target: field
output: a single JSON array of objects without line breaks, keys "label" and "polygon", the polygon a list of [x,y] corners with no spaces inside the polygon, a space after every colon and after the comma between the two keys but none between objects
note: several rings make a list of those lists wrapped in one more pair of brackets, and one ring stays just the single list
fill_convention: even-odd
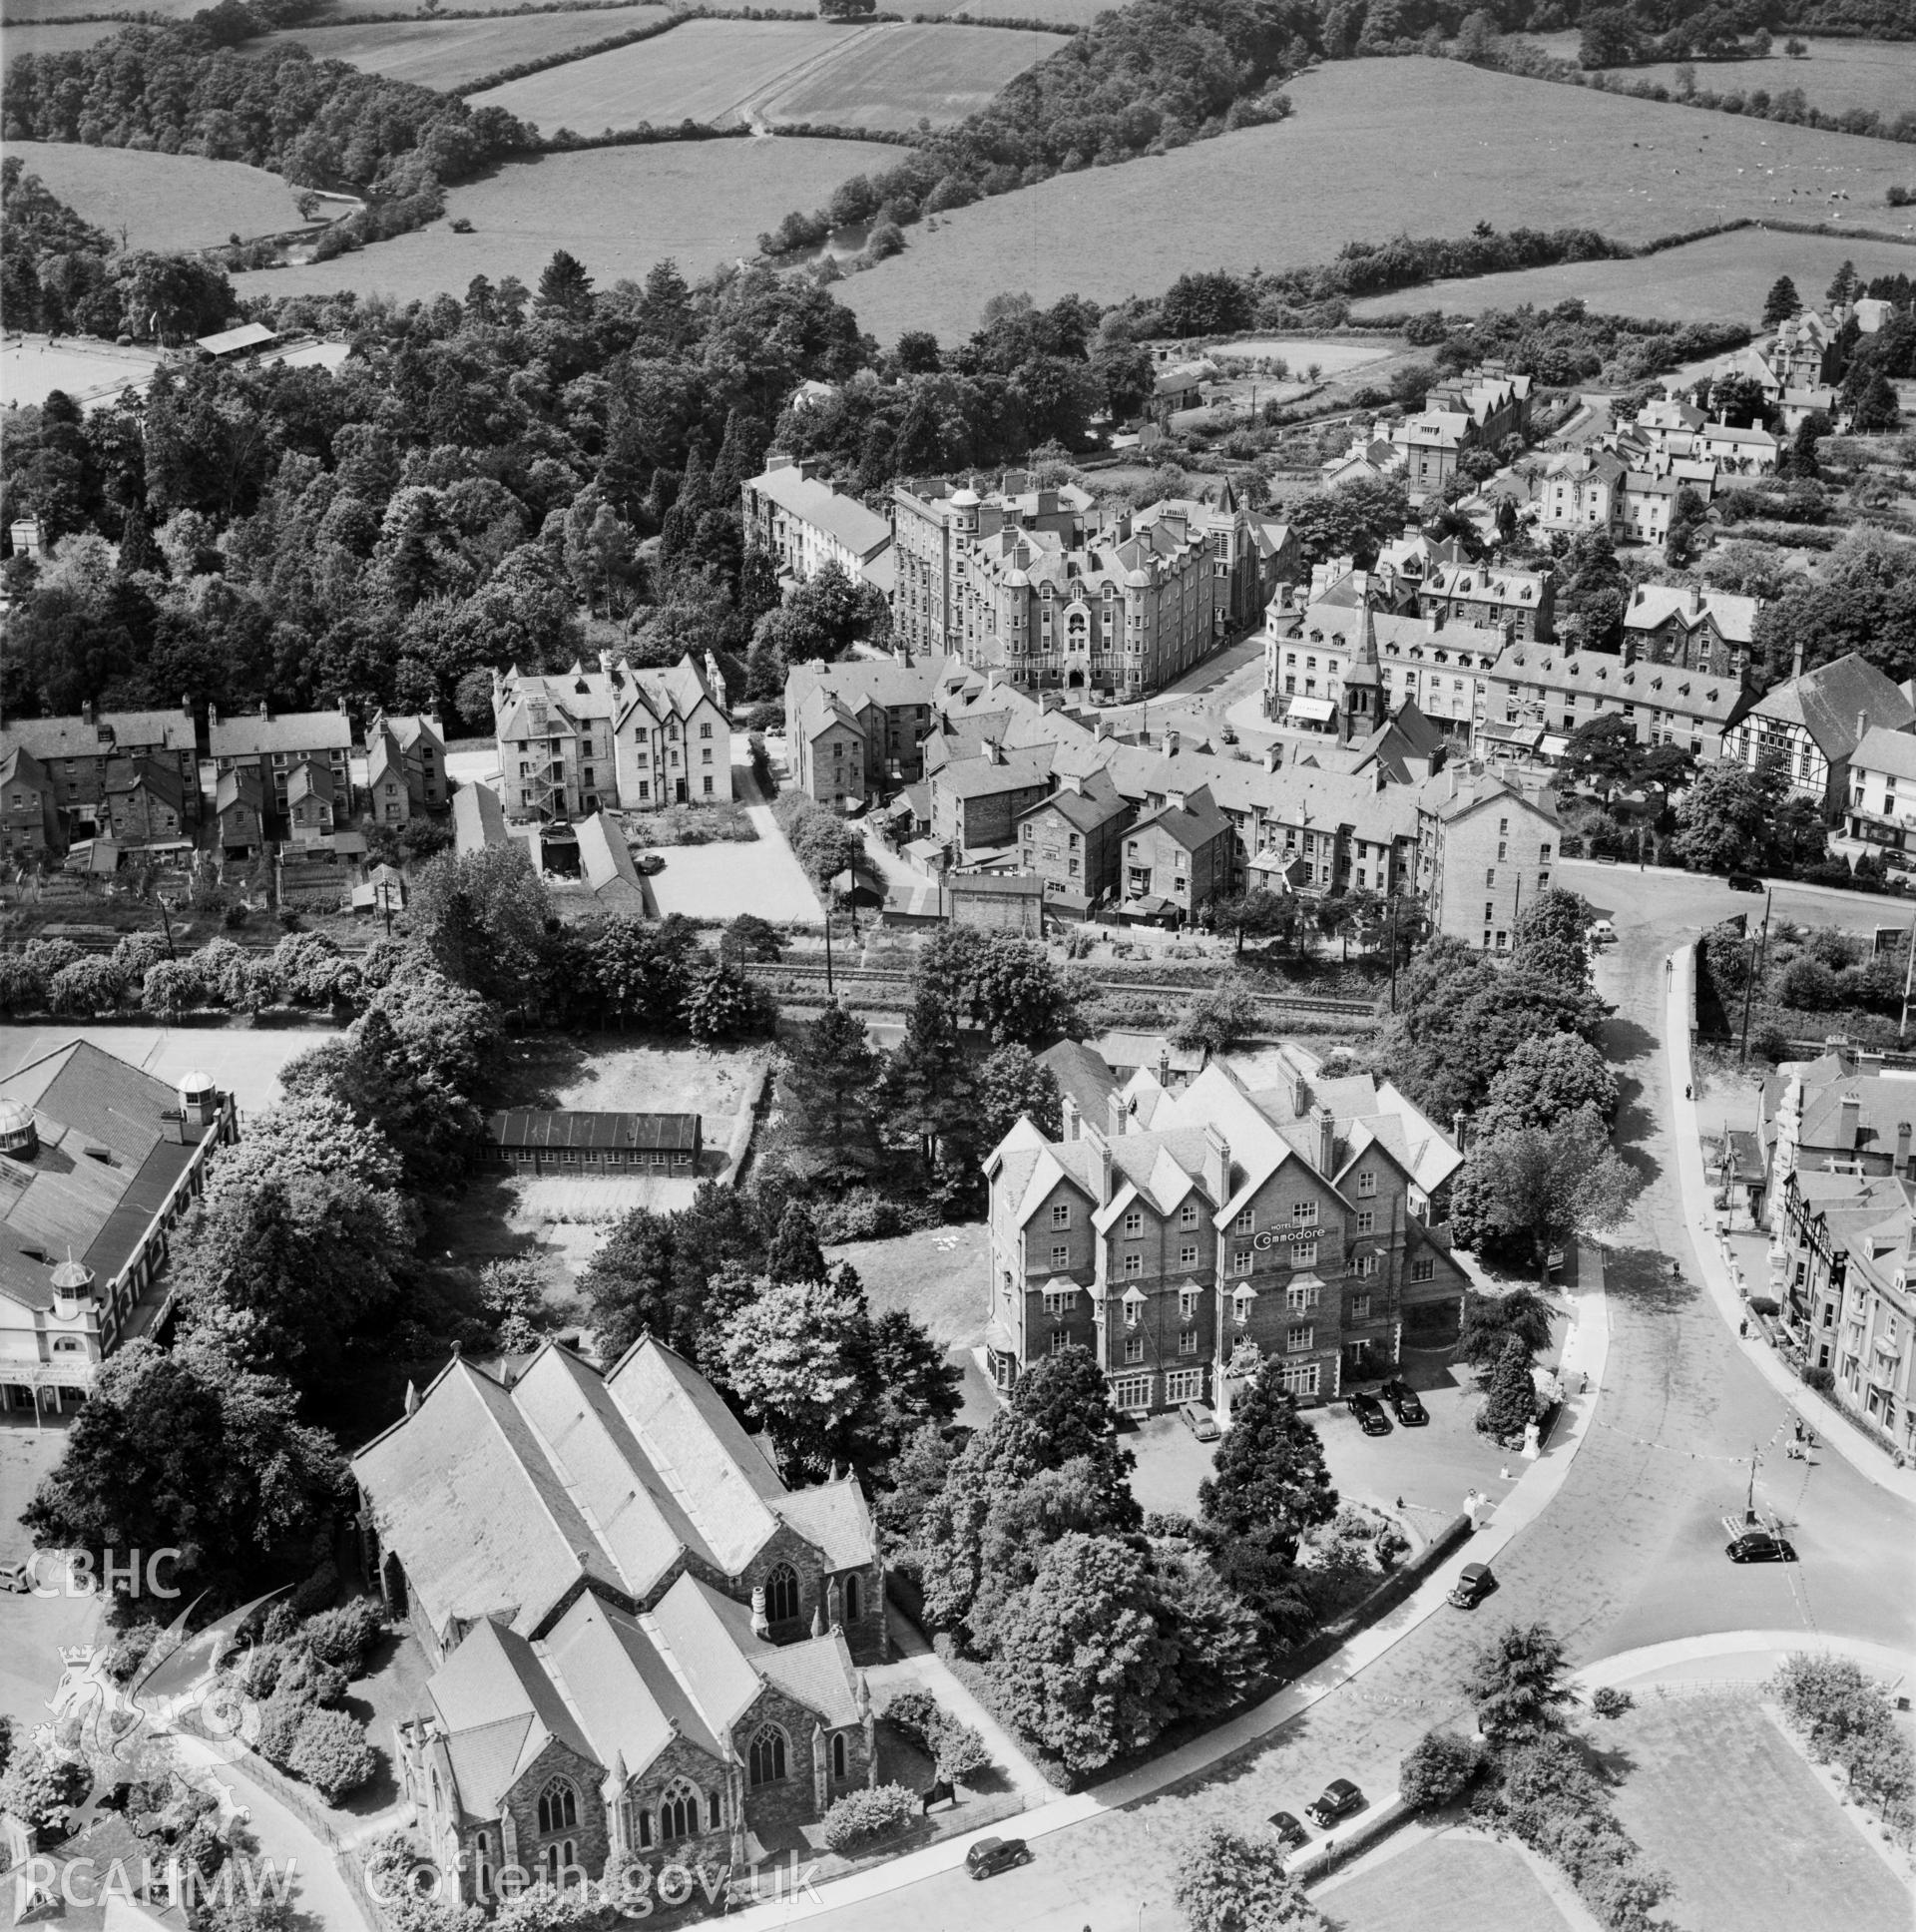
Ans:
[{"label": "field", "polygon": [[795,201],[808,206],[825,198],[843,179],[895,160],[895,150],[875,144],[800,140],[735,139],[551,155],[505,167],[490,179],[451,191],[447,215],[473,221],[474,234],[454,236],[445,223],[320,263],[235,275],[235,286],[246,295],[320,293],[346,288],[410,298],[464,290],[475,274],[516,275],[530,287],[558,247],[574,252],[604,287],[621,277],[641,277],[656,260],[671,256],[694,278],[725,260],[755,254],[756,235],[775,224]]},{"label": "field", "polygon": [[1434,283],[1355,303],[1352,315],[1362,318],[1435,308],[1456,314],[1530,303],[1547,307],[1572,297],[1584,300],[1591,309],[1675,320],[1758,319],[1766,291],[1778,275],[1789,274],[1807,301],[1818,302],[1842,261],[1851,258],[1865,281],[1879,274],[1916,271],[1916,247],[1748,229],[1637,259],[1578,263]]},{"label": "field", "polygon": [[448,19],[303,26],[252,44],[249,50],[263,52],[285,43],[297,43],[319,59],[335,59],[393,79],[443,90],[459,87],[485,74],[660,22],[661,10],[656,4],[483,19]]},{"label": "field", "polygon": [[822,66],[812,67],[793,83],[761,97],[755,105],[762,118],[771,123],[817,123],[892,131],[913,130],[923,117],[936,125],[955,122],[984,106],[1005,82],[1061,49],[1062,39],[1046,33],[916,25],[880,26],[854,50],[848,48]]},{"label": "field", "polygon": [[8,146],[56,197],[118,242],[123,233],[130,247],[163,250],[197,249],[225,242],[233,233],[246,239],[297,227],[301,221],[291,188],[279,177],[240,163],[76,144],[19,142]]},{"label": "field", "polygon": [[976,19],[1038,20],[1061,26],[1085,26],[1101,13],[1115,10],[1114,0],[925,0],[910,7],[909,14]]},{"label": "field", "polygon": [[950,338],[970,332],[991,292],[1024,289],[1044,303],[1071,291],[1103,302],[1164,288],[1182,271],[1215,265],[1302,264],[1331,258],[1349,238],[1461,235],[1481,218],[1501,227],[1587,225],[1624,240],[1648,240],[1734,217],[1772,213],[1795,187],[1801,209],[1842,188],[1851,220],[1882,221],[1885,187],[1909,178],[1912,157],[1898,145],[1589,93],[1444,63],[1405,59],[1334,62],[1288,84],[1297,111],[1288,122],[1196,144],[1165,157],[1070,175],[939,218],[937,234],[913,230],[905,253],[844,283],[838,293],[882,342],[913,326]]},{"label": "field", "polygon": [[[1765,59],[1693,62],[1697,88],[1718,94],[1764,89],[1773,97],[1786,88],[1800,88],[1811,106],[1828,113],[1863,107],[1892,117],[1916,108],[1916,43],[1804,38],[1808,56],[1796,60],[1783,55],[1781,32],[1777,33],[1774,53]],[[1675,89],[1676,63],[1659,63],[1609,71],[1629,82],[1646,81]],[[1561,59],[1576,60],[1581,35],[1575,31],[1528,37]]]},{"label": "field", "polygon": [[120,31],[123,23],[102,21],[89,23],[50,23],[38,25],[8,25],[0,37],[0,73],[7,71],[18,57],[26,53],[49,54],[83,49]]},{"label": "field", "polygon": [[[16,23],[49,22],[72,22],[90,15],[120,10],[103,4],[101,0],[7,0],[5,12],[9,33]],[[204,10],[204,0],[142,0],[141,7],[126,9],[155,15],[169,21],[186,19]],[[103,25],[103,32],[117,31],[125,22],[114,22]]]},{"label": "field", "polygon": [[67,337],[52,346],[45,335],[10,338],[0,349],[0,392],[8,403],[39,405],[56,388],[78,401],[100,400],[135,382],[144,385],[162,357],[152,348],[118,348],[95,338]]},{"label": "field", "polygon": [[582,132],[693,120],[730,126],[742,120],[813,121],[904,130],[923,117],[950,122],[984,104],[1004,81],[1058,47],[1056,37],[1006,31],[896,25],[853,27],[811,23],[694,20],[659,38],[547,70],[472,97],[476,105],[495,105],[550,130],[566,125]]},{"label": "field", "polygon": [[1565,1920],[1516,1846],[1448,1833],[1369,1865],[1356,1875],[1313,1889],[1312,1897],[1339,1932],[1567,1932]]},{"label": "field", "polygon": [[1909,1925],[1908,1895],[1756,1702],[1737,1695],[1660,1698],[1640,1691],[1641,1706],[1602,1730],[1605,1748],[1627,1753],[1631,1767],[1614,1800],[1616,1811],[1653,1863],[1669,1870],[1677,1888],[1664,1912],[1679,1932],[1852,1932]]}]

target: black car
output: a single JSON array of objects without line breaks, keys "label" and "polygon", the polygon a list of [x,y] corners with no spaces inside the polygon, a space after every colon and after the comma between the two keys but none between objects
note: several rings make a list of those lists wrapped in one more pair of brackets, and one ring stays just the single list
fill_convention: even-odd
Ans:
[{"label": "black car", "polygon": [[1729,889],[1742,892],[1761,893],[1764,889],[1762,881],[1759,877],[1745,873],[1730,873],[1726,881]]},{"label": "black car", "polygon": [[1448,1601],[1452,1606],[1462,1609],[1472,1609],[1498,1586],[1489,1565],[1481,1563],[1465,1564],[1459,1575],[1458,1581],[1449,1594]]},{"label": "black car", "polygon": [[1353,1813],[1364,1805],[1365,1800],[1359,1787],[1347,1779],[1337,1779],[1328,1785],[1322,1795],[1307,1808],[1307,1815],[1321,1828],[1328,1828],[1338,1820]]},{"label": "black car", "polygon": [[1732,1563],[1769,1562],[1794,1562],[1797,1554],[1789,1543],[1767,1531],[1753,1530],[1736,1537],[1725,1546],[1725,1554]]},{"label": "black car", "polygon": [[634,861],[636,870],[645,875],[655,875],[663,871],[666,865],[665,859],[657,853],[645,853]]},{"label": "black car", "polygon": [[1401,1378],[1394,1378],[1383,1384],[1382,1395],[1389,1404],[1399,1423],[1407,1427],[1424,1426],[1429,1422],[1428,1413],[1417,1394]]},{"label": "black car", "polygon": [[1282,1842],[1288,1846],[1300,1846],[1307,1842],[1309,1834],[1303,1824],[1294,1814],[1280,1810],[1270,1816],[1268,1821]]},{"label": "black car", "polygon": [[1371,1393],[1352,1393],[1348,1399],[1348,1409],[1366,1435],[1379,1435],[1391,1433],[1391,1425],[1378,1398]]},{"label": "black car", "polygon": [[974,1845],[966,1854],[966,1866],[973,1880],[979,1880],[1030,1862],[1031,1853],[1027,1842],[1021,1839],[1006,1839],[988,1838]]}]

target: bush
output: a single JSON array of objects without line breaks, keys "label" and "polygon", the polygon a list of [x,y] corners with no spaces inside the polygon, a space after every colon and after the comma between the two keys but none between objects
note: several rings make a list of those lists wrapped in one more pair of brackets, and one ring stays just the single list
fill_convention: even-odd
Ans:
[{"label": "bush", "polygon": [[1886,1687],[1868,1677],[1851,1661],[1796,1653],[1764,1687],[1779,1703],[1786,1721],[1805,1733],[1810,1756],[1818,1762],[1835,1762],[1843,1769],[1854,1792],[1877,1806],[1898,1837],[1906,1841],[1910,1830],[1912,1800],[1916,1798],[1916,1755],[1896,1722]]},{"label": "bush", "polygon": [[132,1626],[117,1637],[108,1652],[104,1664],[107,1674],[119,1683],[127,1683],[145,1663],[162,1633],[160,1626],[152,1623],[142,1623]]},{"label": "bush", "polygon": [[328,1803],[334,1803],[342,1796],[370,1781],[378,1767],[378,1757],[367,1739],[365,1727],[344,1711],[320,1708],[309,1711],[299,1726],[286,1768],[313,1786]]},{"label": "bush", "polygon": [[1779,1305],[1775,1299],[1765,1296],[1749,1296],[1747,1306],[1752,1313],[1769,1318],[1775,1318],[1779,1311]]},{"label": "bush", "polygon": [[351,1678],[363,1670],[367,1657],[384,1635],[385,1623],[381,1607],[371,1598],[359,1597],[338,1608],[320,1611],[304,1625],[301,1635],[315,1657],[327,1665],[336,1666]]},{"label": "bush", "polygon": [[1802,1380],[1807,1387],[1819,1393],[1830,1393],[1834,1387],[1834,1373],[1826,1366],[1805,1366],[1802,1372]]},{"label": "bush", "polygon": [[882,1713],[885,1719],[912,1738],[926,1754],[935,1759],[939,1776],[949,1779],[964,1778],[985,1769],[992,1760],[979,1731],[948,1713],[927,1690],[907,1690],[891,1701]]},{"label": "bush", "polygon": [[1437,1809],[1459,1798],[1483,1768],[1482,1753],[1476,1743],[1454,1731],[1434,1729],[1426,1732],[1401,1763],[1398,1793],[1406,1805],[1419,1810]]},{"label": "bush", "polygon": [[303,1619],[331,1606],[337,1596],[340,1579],[337,1566],[327,1558],[283,1600],[296,1617]]},{"label": "bush", "polygon": [[317,1709],[315,1700],[302,1690],[289,1687],[284,1690],[275,1689],[262,1706],[255,1747],[266,1760],[283,1770],[288,1769],[304,1720]]},{"label": "bush", "polygon": [[1622,1715],[1634,1706],[1634,1697],[1630,1691],[1614,1687],[1606,1686],[1598,1689],[1592,1695],[1591,1706],[1594,1713],[1600,1717],[1612,1718]]},{"label": "bush", "polygon": [[850,1852],[904,1825],[919,1810],[920,1800],[915,1793],[895,1783],[851,1791],[831,1804],[820,1822],[819,1833],[828,1850],[841,1853]]}]

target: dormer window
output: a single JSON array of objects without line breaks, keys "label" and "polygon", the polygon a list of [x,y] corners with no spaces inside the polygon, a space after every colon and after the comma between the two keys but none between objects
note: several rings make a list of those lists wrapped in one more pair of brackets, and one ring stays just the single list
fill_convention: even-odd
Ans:
[{"label": "dormer window", "polygon": [[1255,1290],[1247,1284],[1240,1284],[1233,1292],[1231,1298],[1234,1320],[1237,1326],[1244,1326],[1248,1324],[1252,1307],[1256,1298]]}]

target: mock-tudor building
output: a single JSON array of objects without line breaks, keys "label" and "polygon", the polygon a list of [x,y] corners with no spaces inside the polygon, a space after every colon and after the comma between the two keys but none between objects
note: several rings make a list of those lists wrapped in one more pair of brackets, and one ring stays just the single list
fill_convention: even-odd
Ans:
[{"label": "mock-tudor building", "polygon": [[1832,818],[1841,813],[1850,795],[1850,758],[1859,743],[1877,729],[1907,732],[1916,727],[1916,701],[1858,653],[1851,653],[1808,672],[1801,671],[1757,700],[1724,741],[1723,755],[1755,769],[1766,756],[1779,758],[1795,795],[1812,802]]},{"label": "mock-tudor building", "polygon": [[854,1665],[884,1656],[883,1573],[869,1510],[852,1477],[792,1492],[707,1381],[670,1348],[645,1336],[607,1373],[549,1341],[509,1384],[456,1357],[398,1422],[353,1457],[367,1570],[437,1666],[419,1712],[397,1724],[398,1769],[445,1872],[459,1871],[463,1897],[490,1897],[497,1874],[513,1866],[553,1878],[600,1877],[611,1859],[745,1865],[819,1818],[834,1799],[873,1780],[876,1764],[869,1695]]},{"label": "mock-tudor building", "polygon": [[1074,1346],[1088,1350],[1104,1371],[1119,1410],[1142,1415],[1209,1399],[1228,1412],[1234,1384],[1267,1355],[1282,1360],[1284,1385],[1301,1401],[1325,1400],[1394,1368],[1405,1326],[1446,1324],[1459,1310],[1466,1277],[1436,1229],[1461,1155],[1389,1082],[1321,1079],[1314,1056],[1287,1046],[1276,1084],[1252,1093],[1223,1063],[1214,1061],[1175,1094],[1144,1069],[1111,1095],[1103,1122],[1066,1107],[1063,1138],[1049,1142],[1023,1117],[984,1164],[990,1187],[987,1348],[996,1383],[1009,1388],[1031,1362]]},{"label": "mock-tudor building", "polygon": [[592,670],[579,663],[563,674],[541,675],[512,670],[495,675],[493,703],[504,808],[510,820],[574,821],[609,806],[645,811],[676,803],[718,803],[732,798],[729,727],[718,666],[709,656],[703,673],[689,654],[670,670],[639,670],[604,653]]}]

